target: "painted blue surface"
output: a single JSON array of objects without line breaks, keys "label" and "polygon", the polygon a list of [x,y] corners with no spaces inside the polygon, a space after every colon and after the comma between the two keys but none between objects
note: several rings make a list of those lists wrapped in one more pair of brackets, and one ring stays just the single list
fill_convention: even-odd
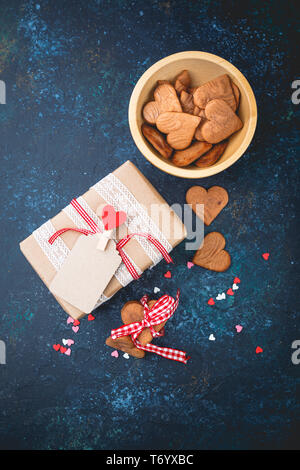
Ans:
[{"label": "painted blue surface", "polygon": [[[291,363],[291,342],[299,337],[299,291],[297,206],[299,137],[297,126],[298,108],[291,101],[291,82],[296,79],[296,39],[297,17],[294,2],[245,2],[173,1],[40,1],[0,0],[0,79],[6,82],[8,104],[0,105],[1,205],[1,299],[0,338],[7,344],[7,365],[0,365],[0,448],[69,449],[136,449],[151,448],[190,449],[299,448],[299,403],[297,396],[300,367]],[[152,167],[138,151],[130,135],[127,118],[128,101],[137,79],[150,65],[166,55],[185,50],[201,50],[217,54],[229,60],[245,74],[255,91],[259,113],[258,127],[252,145],[236,164],[224,172],[199,182],[207,187],[217,184],[228,189],[230,202],[207,231],[218,230],[225,235],[233,266],[224,274],[216,274],[197,267],[187,271],[186,264],[189,257],[182,244],[173,251],[175,264],[170,281],[162,278],[167,266],[163,263],[123,290],[99,311],[94,322],[83,321],[78,335],[72,334],[64,313],[20,253],[18,243],[75,197],[129,158],[138,166],[170,204],[184,203],[186,190],[196,182],[176,179]],[[185,349],[192,357],[187,367],[149,354],[144,360],[113,359],[104,343],[111,329],[120,325],[120,309],[124,302],[152,292],[155,285],[174,296],[178,285],[182,288],[180,307],[167,327],[166,336],[156,343]],[[207,300],[230,286],[235,275],[242,281],[232,303],[225,309],[208,307]],[[71,358],[55,353],[52,344],[69,337],[76,339]],[[245,327],[239,335],[234,331],[236,323]],[[257,345],[263,347],[263,355],[254,354]],[[260,256],[270,251],[268,263]],[[207,339],[212,332],[217,339],[214,343]]]}]

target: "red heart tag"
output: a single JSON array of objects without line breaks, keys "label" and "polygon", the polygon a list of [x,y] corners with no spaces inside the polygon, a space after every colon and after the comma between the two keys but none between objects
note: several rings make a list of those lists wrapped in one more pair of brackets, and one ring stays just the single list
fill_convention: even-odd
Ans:
[{"label": "red heart tag", "polygon": [[80,321],[76,319],[75,319],[73,323],[73,326],[77,326],[80,325]]},{"label": "red heart tag", "polygon": [[263,254],[262,255],[262,256],[264,260],[268,260],[270,255],[269,253],[265,253]]},{"label": "red heart tag", "polygon": [[210,298],[207,303],[209,304],[207,305],[214,305],[215,303],[213,299],[214,298]]},{"label": "red heart tag", "polygon": [[261,347],[257,346],[256,350],[256,354],[262,353],[263,351],[263,349]]},{"label": "red heart tag", "polygon": [[107,205],[103,208],[102,213],[102,219],[104,226],[105,230],[110,230],[118,227],[124,223],[126,221],[127,215],[124,211],[120,211],[116,212],[112,205]]},{"label": "red heart tag", "polygon": [[167,271],[164,275],[165,278],[171,278],[171,272],[169,271]]},{"label": "red heart tag", "polygon": [[236,284],[241,282],[239,278],[237,277],[235,277],[233,282]]},{"label": "red heart tag", "polygon": [[227,294],[232,296],[233,294],[234,296],[234,293],[232,289],[233,288],[229,288],[227,291]]},{"label": "red heart tag", "polygon": [[88,321],[92,321],[96,319],[95,318],[92,314],[89,314],[88,317]]},{"label": "red heart tag", "polygon": [[61,346],[59,345],[61,344],[54,344],[53,347],[54,350],[57,351],[59,350]]},{"label": "red heart tag", "polygon": [[67,350],[67,348],[62,346],[60,346],[60,351],[63,355]]}]

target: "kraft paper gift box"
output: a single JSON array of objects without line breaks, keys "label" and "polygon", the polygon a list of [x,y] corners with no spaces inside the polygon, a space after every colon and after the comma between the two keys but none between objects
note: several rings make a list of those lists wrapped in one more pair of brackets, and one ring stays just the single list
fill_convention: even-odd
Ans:
[{"label": "kraft paper gift box", "polygon": [[[165,249],[169,252],[186,237],[186,230],[180,219],[152,185],[136,167],[132,162],[128,161],[97,183],[81,196],[77,200],[93,220],[98,224],[100,219],[97,214],[97,209],[106,204],[112,205],[116,211],[125,211],[127,215],[126,223],[117,229],[116,236],[116,241],[131,233],[144,232],[149,233],[163,245]],[[20,249],[29,262],[48,288],[58,272],[63,265],[81,234],[74,231],[67,231],[57,238],[53,245],[49,244],[48,240],[56,231],[66,227],[81,228],[87,228],[83,220],[70,204],[68,206],[33,232],[30,236],[20,243]],[[134,237],[125,245],[124,250],[139,274],[158,263],[162,258],[161,254],[148,240],[141,237]],[[112,297],[120,289],[130,283],[133,279],[123,261],[96,302],[94,309]],[[75,319],[83,317],[85,313],[61,298],[54,296],[66,312]]]}]

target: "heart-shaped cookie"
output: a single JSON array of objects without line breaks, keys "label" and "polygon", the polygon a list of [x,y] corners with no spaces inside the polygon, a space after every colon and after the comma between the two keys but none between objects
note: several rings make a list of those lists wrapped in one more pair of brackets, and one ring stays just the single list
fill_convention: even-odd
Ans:
[{"label": "heart-shaped cookie", "polygon": [[177,151],[174,154],[172,161],[176,166],[183,167],[189,165],[211,149],[212,145],[206,142],[194,142],[191,146],[183,150]]},{"label": "heart-shaped cookie", "polygon": [[232,83],[228,75],[224,74],[202,85],[195,90],[193,94],[194,100],[195,105],[202,109],[205,108],[209,101],[216,99],[221,99],[227,103],[231,108],[234,112],[237,108],[237,102],[235,97],[235,93],[239,93],[238,88],[233,91]]},{"label": "heart-shaped cookie", "polygon": [[224,250],[226,243],[224,236],[218,232],[211,232],[205,236],[202,247],[198,249],[193,258],[193,263],[206,269],[215,271],[220,272],[226,271],[229,267],[231,263],[231,258],[228,252]]},{"label": "heart-shaped cookie", "polygon": [[143,116],[146,121],[150,124],[155,124],[159,115],[162,113],[169,111],[181,112],[182,110],[177,94],[173,86],[169,83],[163,83],[156,88],[154,92],[154,101],[151,101],[146,104],[143,109]]},{"label": "heart-shaped cookie", "polygon": [[114,340],[110,337],[106,339],[106,344],[114,349],[120,350],[131,355],[131,356],[139,358],[143,358],[145,355],[145,351],[142,350],[137,348],[136,347],[132,341],[131,337],[129,336],[122,337]]},{"label": "heart-shaped cookie", "polygon": [[[128,301],[123,307],[121,311],[121,317],[124,324],[128,324],[130,323],[142,321],[144,317],[144,308],[142,304],[138,301]],[[149,328],[145,328],[138,337],[138,339],[143,346],[151,342],[153,338]],[[153,327],[156,331],[160,331],[164,326],[166,322],[160,324]],[[156,302],[156,300],[151,300],[147,303],[151,309]]]},{"label": "heart-shaped cookie", "polygon": [[127,215],[124,211],[120,211],[116,212],[113,206],[109,205],[107,205],[103,208],[102,213],[102,219],[104,226],[105,230],[111,230],[118,227],[124,223],[126,221]]},{"label": "heart-shaped cookie", "polygon": [[195,131],[200,122],[201,118],[200,117],[191,115],[186,113],[170,112],[166,112],[159,115],[156,122],[157,128],[163,133],[167,134],[167,141],[170,146],[177,150],[181,150],[184,149],[190,145],[194,136]]},{"label": "heart-shaped cookie", "polygon": [[[186,196],[186,202],[191,206],[193,210],[200,219],[204,221],[205,225],[209,226],[211,223],[228,203],[228,195],[227,191],[223,188],[219,186],[213,186],[207,190],[200,186],[193,186],[187,191]],[[203,212],[203,205],[204,207],[204,215]]]},{"label": "heart-shaped cookie", "polygon": [[[135,357],[140,358],[144,357],[145,351],[138,349],[134,344],[130,336],[122,337],[114,340],[110,337],[106,339],[106,344],[112,348],[121,350],[126,353]],[[144,312],[142,304],[138,301],[128,301],[123,307],[121,311],[121,317],[124,324],[127,324],[142,321],[144,316]],[[145,328],[138,337],[138,339],[143,346],[151,342],[153,338],[149,328]],[[154,326],[155,331],[160,331],[164,326],[166,322]],[[156,300],[150,300],[148,304],[150,308],[156,303]]]},{"label": "heart-shaped cookie", "polygon": [[179,94],[183,91],[185,91],[189,88],[191,80],[190,77],[188,70],[183,70],[176,78],[174,87],[178,94]]},{"label": "heart-shaped cookie", "polygon": [[205,114],[207,119],[201,127],[201,133],[205,141],[212,143],[218,143],[225,139],[243,127],[243,123],[226,102],[222,100],[218,99],[214,99],[208,103],[205,109]]},{"label": "heart-shaped cookie", "polygon": [[205,168],[211,166],[218,161],[223,154],[228,144],[228,140],[226,140],[214,145],[210,150],[203,155],[196,161],[194,163],[197,167],[201,168]]},{"label": "heart-shaped cookie", "polygon": [[151,126],[145,123],[143,123],[141,127],[142,132],[144,136],[152,145],[164,158],[169,159],[173,152],[173,150],[167,143],[165,137],[158,130]]}]

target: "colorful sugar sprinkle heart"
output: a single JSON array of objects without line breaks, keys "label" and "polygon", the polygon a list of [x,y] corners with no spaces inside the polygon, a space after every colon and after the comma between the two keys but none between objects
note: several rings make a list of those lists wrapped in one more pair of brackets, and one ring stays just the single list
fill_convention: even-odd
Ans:
[{"label": "colorful sugar sprinkle heart", "polygon": [[213,334],[210,334],[209,339],[211,341],[215,341],[216,338],[215,338]]},{"label": "colorful sugar sprinkle heart", "polygon": [[122,356],[126,359],[129,359],[129,357],[128,353],[126,353]]},{"label": "colorful sugar sprinkle heart", "polygon": [[238,285],[234,283],[232,287],[233,290],[238,290],[239,288],[239,286]]},{"label": "colorful sugar sprinkle heart", "polygon": [[59,350],[61,346],[60,344],[55,344],[54,343],[53,348],[55,351],[59,351]]},{"label": "colorful sugar sprinkle heart", "polygon": [[80,325],[80,321],[76,319],[75,319],[73,323],[73,327],[74,325],[75,327],[79,325]]},{"label": "colorful sugar sprinkle heart", "polygon": [[188,269],[191,269],[194,265],[194,263],[189,261],[188,260],[187,265]]},{"label": "colorful sugar sprinkle heart", "polygon": [[79,329],[79,326],[73,326],[72,329],[74,332],[75,333],[77,333]]},{"label": "colorful sugar sprinkle heart", "polygon": [[156,287],[155,286],[153,292],[156,293],[160,292],[160,288]]},{"label": "colorful sugar sprinkle heart", "polygon": [[240,283],[241,282],[239,278],[237,277],[235,277],[233,282],[236,284]]},{"label": "colorful sugar sprinkle heart", "polygon": [[265,253],[263,254],[262,255],[262,256],[264,260],[268,260],[270,255],[269,253]]},{"label": "colorful sugar sprinkle heart", "polygon": [[217,295],[216,300],[220,301],[218,300],[224,300],[226,298],[226,294],[224,292],[222,293]]},{"label": "colorful sugar sprinkle heart", "polygon": [[257,346],[256,349],[256,354],[259,354],[263,352],[263,349],[261,347]]},{"label": "colorful sugar sprinkle heart", "polygon": [[227,294],[232,296],[233,294],[234,296],[234,293],[232,289],[233,288],[229,288],[227,291]]},{"label": "colorful sugar sprinkle heart", "polygon": [[114,350],[111,354],[112,357],[118,358],[119,356],[119,354],[117,350]]},{"label": "colorful sugar sprinkle heart", "polygon": [[74,323],[74,320],[70,315],[67,320],[67,324]]},{"label": "colorful sugar sprinkle heart", "polygon": [[96,319],[95,318],[92,314],[89,314],[88,317],[88,321],[92,321]]},{"label": "colorful sugar sprinkle heart", "polygon": [[73,341],[75,340],[69,339],[68,338],[67,343],[68,347],[72,346],[75,342]]},{"label": "colorful sugar sprinkle heart", "polygon": [[171,278],[171,272],[169,271],[167,271],[164,275],[165,278]]},{"label": "colorful sugar sprinkle heart", "polygon": [[70,356],[71,354],[71,350],[72,349],[68,348],[65,353],[65,355]]},{"label": "colorful sugar sprinkle heart", "polygon": [[67,348],[63,346],[60,347],[60,351],[63,355],[67,350]]},{"label": "colorful sugar sprinkle heart", "polygon": [[207,303],[209,304],[207,305],[214,305],[215,303],[213,299],[214,298],[210,298]]},{"label": "colorful sugar sprinkle heart", "polygon": [[244,326],[238,325],[235,326],[237,333],[240,333],[242,331],[243,327]]}]

